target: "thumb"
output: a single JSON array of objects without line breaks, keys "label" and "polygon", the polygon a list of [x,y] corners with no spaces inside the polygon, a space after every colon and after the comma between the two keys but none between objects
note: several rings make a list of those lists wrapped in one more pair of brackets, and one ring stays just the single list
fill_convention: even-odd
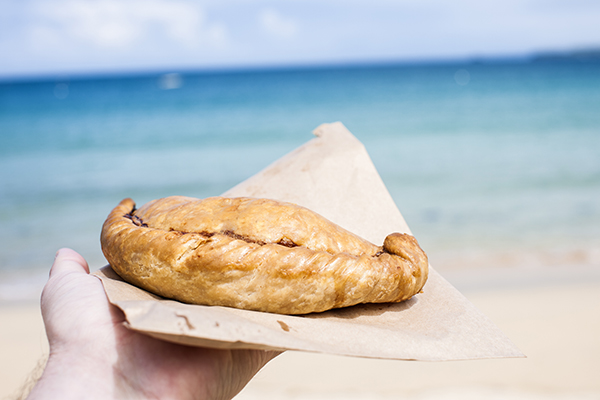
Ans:
[{"label": "thumb", "polygon": [[50,276],[64,274],[72,272],[84,272],[89,274],[89,267],[85,259],[79,254],[73,250],[66,248],[62,248],[56,253],[54,262],[50,270]]}]

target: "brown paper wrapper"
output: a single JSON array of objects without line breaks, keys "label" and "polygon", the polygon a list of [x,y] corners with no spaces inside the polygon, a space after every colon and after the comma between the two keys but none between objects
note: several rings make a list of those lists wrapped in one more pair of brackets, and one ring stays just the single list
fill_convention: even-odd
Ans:
[{"label": "brown paper wrapper", "polygon": [[[95,274],[101,278],[110,302],[124,311],[128,328],[157,338],[187,345],[220,348],[292,350],[374,358],[435,361],[509,357],[523,357],[522,353],[498,328],[434,270],[430,268],[429,278],[422,293],[402,303],[361,305],[302,316],[291,316],[219,307],[190,305],[160,298],[121,280],[107,265]],[[277,161],[262,171],[226,192],[224,196],[261,197],[296,203],[314,211],[343,227],[376,244],[382,244],[385,236],[392,232],[411,232],[371,161],[363,145],[340,123],[323,124],[313,132],[317,137]]]}]

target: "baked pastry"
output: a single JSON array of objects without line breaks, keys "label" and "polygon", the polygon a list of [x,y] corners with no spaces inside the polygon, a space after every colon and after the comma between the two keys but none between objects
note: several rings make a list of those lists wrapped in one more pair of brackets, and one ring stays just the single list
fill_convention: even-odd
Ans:
[{"label": "baked pastry", "polygon": [[214,197],[203,199],[175,196],[151,201],[136,211],[134,200],[125,199],[110,213],[102,228],[101,241],[103,253],[114,270],[126,281],[161,296],[193,304],[225,306],[284,314],[303,314],[363,303],[398,302],[410,298],[422,289],[428,274],[428,259],[413,236],[397,233],[387,236],[382,247],[374,245],[307,209],[298,205],[266,199]]}]

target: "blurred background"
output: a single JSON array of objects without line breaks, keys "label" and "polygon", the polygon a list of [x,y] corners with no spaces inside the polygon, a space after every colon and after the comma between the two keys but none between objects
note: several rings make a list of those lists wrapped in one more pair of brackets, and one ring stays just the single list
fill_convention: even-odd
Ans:
[{"label": "blurred background", "polygon": [[132,197],[140,205],[154,198],[176,194],[203,197],[217,195],[255,173],[311,138],[311,131],[323,122],[342,121],[365,145],[404,216],[439,271],[453,273],[463,269],[572,267],[584,273],[600,268],[600,3],[585,0],[553,1],[517,0],[499,2],[387,1],[115,1],[2,1],[0,17],[0,277],[0,300],[37,296],[55,250],[65,245],[79,250],[95,269],[104,263],[97,238],[104,218],[122,197]]},{"label": "blurred background", "polygon": [[0,0],[0,302],[5,305],[36,302],[57,248],[70,246],[85,256],[93,270],[105,265],[98,240],[101,226],[109,211],[125,196],[139,203],[174,194],[201,197],[218,195],[312,138],[311,131],[323,122],[341,121],[364,144],[404,217],[437,270],[461,290],[478,291],[527,285],[561,285],[600,281],[600,2],[589,0],[442,1],[438,0],[303,1],[245,0],[203,1],[181,0],[78,0],[35,1]]}]

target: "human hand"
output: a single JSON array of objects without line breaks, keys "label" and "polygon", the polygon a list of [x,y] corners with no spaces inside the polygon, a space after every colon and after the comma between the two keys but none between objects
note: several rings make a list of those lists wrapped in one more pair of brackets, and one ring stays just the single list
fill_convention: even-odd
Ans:
[{"label": "human hand", "polygon": [[30,394],[29,399],[62,398],[175,399],[232,399],[264,365],[280,353],[272,351],[248,350],[222,350],[184,346],[163,341],[129,330],[123,326],[124,316],[120,310],[108,302],[100,280],[90,275],[87,263],[82,256],[70,249],[61,249],[57,254],[47,283],[42,294],[41,307],[50,347],[49,359],[42,376]]}]

